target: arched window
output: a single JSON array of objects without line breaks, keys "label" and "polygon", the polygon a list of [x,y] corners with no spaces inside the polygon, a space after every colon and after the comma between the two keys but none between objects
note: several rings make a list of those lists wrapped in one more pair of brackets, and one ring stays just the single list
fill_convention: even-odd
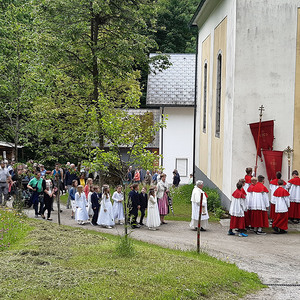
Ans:
[{"label": "arched window", "polygon": [[222,85],[221,87],[222,71],[222,54],[219,54],[217,60],[217,75],[216,94],[216,126],[215,135],[216,137],[220,137],[220,131],[221,113],[221,93]]},{"label": "arched window", "polygon": [[206,123],[207,107],[207,79],[208,71],[207,69],[208,67],[206,62],[204,65],[204,72],[203,76],[204,80],[203,85],[203,132],[206,133],[206,127],[207,121]]}]

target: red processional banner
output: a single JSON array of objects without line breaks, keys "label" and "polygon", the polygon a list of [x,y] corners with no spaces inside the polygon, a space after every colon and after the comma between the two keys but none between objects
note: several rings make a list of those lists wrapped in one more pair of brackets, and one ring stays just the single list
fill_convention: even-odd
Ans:
[{"label": "red processional banner", "polygon": [[263,150],[263,152],[266,168],[267,174],[269,181],[276,179],[276,172],[280,171],[281,172],[282,167],[282,163],[283,151],[273,151]]},{"label": "red processional banner", "polygon": [[[272,121],[265,121],[261,122],[261,127],[260,132],[259,143],[258,156],[262,157],[261,150],[261,149],[268,150],[273,150],[274,130],[274,120],[270,120]],[[249,124],[253,137],[255,141],[256,148],[257,150],[258,143],[259,123],[260,122],[256,123],[253,123]]]}]

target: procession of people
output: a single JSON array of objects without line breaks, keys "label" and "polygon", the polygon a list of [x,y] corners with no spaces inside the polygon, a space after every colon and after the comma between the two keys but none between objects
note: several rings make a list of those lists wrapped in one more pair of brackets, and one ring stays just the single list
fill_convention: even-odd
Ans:
[{"label": "procession of people", "polygon": [[258,235],[265,235],[266,233],[263,229],[271,226],[274,234],[286,234],[288,229],[288,223],[299,224],[300,220],[300,180],[298,170],[292,172],[292,178],[287,183],[281,179],[282,175],[280,171],[276,173],[276,178],[270,181],[270,191],[266,188],[264,176],[260,175],[256,177],[252,176],[252,168],[246,168],[246,173],[245,178],[240,179],[236,185],[237,189],[233,193],[229,212],[231,216],[230,225],[228,235],[236,235],[233,231],[235,229],[239,236],[244,237],[248,236],[247,232],[253,232]]},{"label": "procession of people", "polygon": [[[146,225],[150,230],[156,230],[159,226],[167,224],[165,218],[170,212],[170,186],[166,179],[166,175],[159,170],[151,172],[129,167],[127,174],[127,183],[131,190],[126,196],[120,184],[113,191],[107,183],[101,187],[94,183],[95,176],[86,169],[77,170],[74,164],[69,163],[63,168],[60,164],[56,164],[53,170],[47,171],[42,164],[32,164],[34,172],[30,172],[26,165],[13,167],[2,161],[0,167],[0,204],[4,204],[14,192],[17,181],[30,192],[30,203],[33,207],[36,219],[40,216],[44,219],[51,221],[51,213],[53,209],[53,202],[58,192],[68,194],[66,210],[70,209],[70,215],[79,225],[90,224],[94,226],[100,226],[110,229],[117,225],[129,224],[133,230]],[[265,178],[261,175],[255,177],[252,168],[248,167],[246,171],[246,175],[237,182],[235,191],[233,192],[229,212],[231,217],[228,235],[237,235],[241,237],[247,237],[250,231],[258,235],[266,235],[264,228],[272,227],[275,234],[283,234],[288,232],[288,222],[298,224],[300,220],[300,179],[297,169],[292,172],[292,179],[287,182],[281,179],[281,172],[277,172],[276,178],[270,181],[269,190],[265,187]],[[208,227],[209,214],[207,206],[209,200],[207,195],[203,190],[203,181],[197,180],[191,195],[191,221],[189,226],[193,229],[197,229],[199,217],[201,214],[201,231],[206,231]],[[173,188],[177,188],[180,181],[180,176],[177,170],[173,170]],[[189,184],[193,184],[193,175],[191,174]],[[125,197],[127,197],[126,208],[124,203]],[[128,211],[127,216],[124,208]],[[47,210],[47,217],[44,215]]]}]

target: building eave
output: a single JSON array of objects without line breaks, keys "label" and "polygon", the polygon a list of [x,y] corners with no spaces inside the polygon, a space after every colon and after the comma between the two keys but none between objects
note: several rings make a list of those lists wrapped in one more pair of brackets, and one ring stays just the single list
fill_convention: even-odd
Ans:
[{"label": "building eave", "polygon": [[190,26],[196,26],[199,28],[203,25],[206,20],[219,3],[224,0],[201,0],[201,1],[197,9],[190,22]]}]

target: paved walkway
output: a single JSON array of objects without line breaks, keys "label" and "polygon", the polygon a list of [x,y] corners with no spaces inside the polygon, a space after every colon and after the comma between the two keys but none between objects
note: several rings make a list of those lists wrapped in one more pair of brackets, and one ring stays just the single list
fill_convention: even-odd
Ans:
[{"label": "paved walkway", "polygon": [[[270,285],[269,288],[263,290],[256,295],[250,295],[244,299],[288,300],[291,299],[295,300],[300,298],[300,227],[294,226],[288,234],[282,235],[268,234],[264,236],[259,236],[252,233],[246,238],[227,235],[228,225],[228,221],[225,220],[221,223],[210,223],[207,232],[201,232],[201,249],[213,256],[218,258],[235,264],[240,268],[248,271],[257,273],[264,284]],[[191,230],[188,222],[168,221],[168,224],[162,226],[156,231],[151,231],[144,227],[130,231],[131,238],[175,249],[188,250],[196,250],[196,232]],[[61,224],[118,235],[123,234],[124,230],[123,226],[119,225],[112,229],[103,228],[87,224],[83,226],[76,223],[75,220],[70,218],[71,210],[67,210],[63,205],[61,216]],[[31,208],[30,210],[25,210],[29,217],[34,217],[34,213]],[[57,211],[52,213],[53,222],[57,222]]]}]

